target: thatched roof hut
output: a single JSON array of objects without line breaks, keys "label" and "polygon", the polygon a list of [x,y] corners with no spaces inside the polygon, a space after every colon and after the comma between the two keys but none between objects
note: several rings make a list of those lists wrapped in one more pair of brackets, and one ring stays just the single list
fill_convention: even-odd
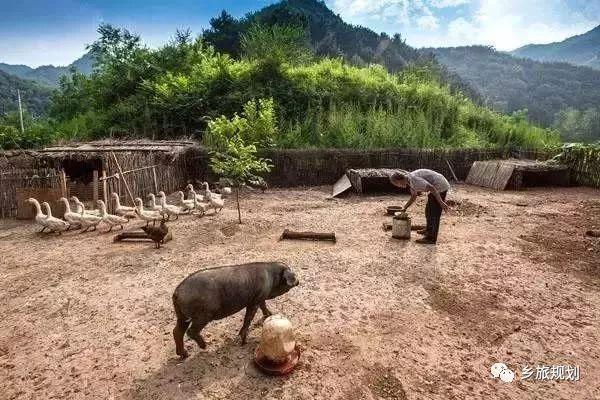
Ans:
[{"label": "thatched roof hut", "polygon": [[[19,193],[29,196],[37,195],[43,200],[45,195],[42,189],[59,189],[62,196],[77,196],[83,201],[92,202],[90,206],[95,206],[94,201],[100,199],[109,200],[110,193],[114,192],[118,193],[124,204],[132,204],[131,197],[140,197],[144,199],[148,193],[162,190],[168,193],[182,188],[194,173],[199,173],[192,165],[199,154],[204,154],[197,142],[184,140],[157,141],[147,140],[101,140],[92,142],[63,144],[36,150],[15,151],[0,153],[0,164],[5,174],[0,176],[0,207],[4,216],[14,215],[22,196]],[[50,176],[52,181],[37,186],[35,194],[22,189],[31,188],[31,176]],[[54,201],[55,194],[47,200]]]}]

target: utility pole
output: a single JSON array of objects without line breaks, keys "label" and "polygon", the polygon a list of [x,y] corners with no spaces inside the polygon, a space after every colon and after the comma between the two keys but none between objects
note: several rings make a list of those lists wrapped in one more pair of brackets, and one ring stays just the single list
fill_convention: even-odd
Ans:
[{"label": "utility pole", "polygon": [[18,89],[17,88],[18,99],[19,111],[20,119],[21,133],[24,134],[23,114],[20,94],[20,90]]}]

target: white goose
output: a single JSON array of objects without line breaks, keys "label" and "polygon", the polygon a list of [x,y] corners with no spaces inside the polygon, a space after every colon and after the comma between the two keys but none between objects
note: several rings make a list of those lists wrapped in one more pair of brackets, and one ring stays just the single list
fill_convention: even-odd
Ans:
[{"label": "white goose", "polygon": [[135,207],[124,206],[120,204],[120,201],[119,196],[117,193],[113,192],[111,195],[115,203],[115,214],[119,216],[122,216],[128,218],[135,218],[136,214],[135,213]]},{"label": "white goose", "polygon": [[210,208],[210,205],[199,201],[198,198],[199,197],[203,198],[203,196],[198,196],[194,191],[192,187],[190,190],[194,204],[194,208],[199,211],[200,211],[200,216],[204,216],[205,212]]},{"label": "white goose", "polygon": [[83,224],[82,221],[83,216],[82,215],[71,210],[69,200],[62,196],[59,200],[64,204],[65,210],[64,215],[64,219],[69,223],[71,227],[77,227],[81,228]]},{"label": "white goose", "polygon": [[157,220],[162,220],[162,216],[159,211],[144,210],[143,206],[143,202],[141,198],[136,198],[135,201],[136,206],[135,210],[138,217],[146,222],[146,226],[148,226],[149,222],[153,222],[154,225]]},{"label": "white goose", "polygon": [[108,214],[104,201],[98,199],[98,204],[100,207],[102,222],[103,223],[109,226],[108,232],[110,232],[114,226],[120,226],[121,229],[123,229],[123,224],[124,224],[130,221],[123,216]]},{"label": "white goose", "polygon": [[45,224],[51,231],[56,232],[60,235],[69,228],[69,224],[65,221],[61,219],[52,216],[51,210],[50,206],[48,202],[44,202],[40,205],[45,209],[46,213]]},{"label": "white goose", "polygon": [[183,192],[184,191],[178,191],[177,193],[179,197],[180,206],[182,211],[185,212],[190,212],[194,210],[195,209],[194,200],[185,200],[185,196]]},{"label": "white goose", "polygon": [[162,214],[167,216],[167,220],[169,220],[171,216],[175,216],[175,219],[178,219],[180,212],[181,214],[181,210],[179,207],[172,205],[167,204],[166,201],[166,196],[164,192],[160,191],[158,194],[160,204],[162,208],[161,212]]},{"label": "white goose", "polygon": [[154,194],[152,193],[151,192],[148,196],[150,200],[148,208],[152,211],[162,211],[162,207],[160,205],[156,204],[156,199]]},{"label": "white goose", "polygon": [[221,199],[222,197],[220,194],[214,193],[210,191],[208,182],[203,182],[204,189],[205,193],[205,195],[204,195],[207,201],[210,197],[211,198]]},{"label": "white goose", "polygon": [[77,205],[76,212],[82,214],[86,213],[85,214],[97,216],[99,217],[100,215],[100,211],[98,210],[85,210],[85,207],[83,203],[75,196],[71,196],[71,200]]},{"label": "white goose", "polygon": [[186,189],[188,192],[188,200],[193,200],[195,196],[195,198],[198,200],[196,201],[203,202],[204,200],[204,196],[196,193],[192,184],[188,184],[186,187]]},{"label": "white goose", "polygon": [[224,206],[224,201],[221,197],[217,197],[211,192],[209,188],[208,183],[205,182],[205,190],[207,199],[209,200],[210,208],[214,208],[215,214],[222,210]]},{"label": "white goose", "polygon": [[39,203],[36,199],[32,198],[28,198],[27,202],[33,204],[36,210],[36,213],[35,220],[38,225],[42,226],[42,231],[41,229],[40,233],[45,231],[45,229],[49,229],[46,223],[46,217],[47,217],[42,211]]},{"label": "white goose", "polygon": [[[93,227],[96,231],[96,226],[102,221],[102,217],[85,212],[85,208],[83,204],[79,201],[78,207],[80,207],[82,211],[80,212],[73,212],[70,210],[70,206],[67,199],[61,200],[65,203],[65,207],[69,212],[69,218],[71,219],[83,229],[82,233],[86,232]],[[67,213],[65,213],[65,219],[69,220],[67,217]]]}]

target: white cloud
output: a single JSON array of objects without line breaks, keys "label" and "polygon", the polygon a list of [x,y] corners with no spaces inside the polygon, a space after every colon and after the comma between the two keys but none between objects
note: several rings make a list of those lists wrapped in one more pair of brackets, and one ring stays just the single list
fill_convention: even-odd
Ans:
[{"label": "white cloud", "polygon": [[478,5],[473,15],[469,18],[459,17],[448,23],[448,38],[452,45],[477,43],[481,44],[492,45],[501,50],[510,50],[529,43],[545,43],[563,40],[567,37],[585,32],[599,22],[600,15],[596,15],[596,21],[589,19],[584,15],[573,11],[570,1],[564,0],[531,0],[527,1],[515,0],[498,1],[494,0],[479,0]]},{"label": "white cloud", "polygon": [[443,8],[456,7],[462,5],[468,4],[472,1],[468,0],[431,0],[431,6],[437,8]]},{"label": "white cloud", "polygon": [[423,16],[418,18],[416,22],[419,27],[423,29],[430,30],[436,30],[439,26],[437,18],[432,15],[426,15],[428,16]]},{"label": "white cloud", "polygon": [[350,22],[367,26],[378,32],[399,33],[406,38],[408,43],[417,47],[440,47],[478,44],[491,45],[501,50],[510,50],[529,43],[546,43],[554,41],[561,41],[568,37],[585,32],[600,24],[600,0],[396,0],[326,0],[333,10]]}]

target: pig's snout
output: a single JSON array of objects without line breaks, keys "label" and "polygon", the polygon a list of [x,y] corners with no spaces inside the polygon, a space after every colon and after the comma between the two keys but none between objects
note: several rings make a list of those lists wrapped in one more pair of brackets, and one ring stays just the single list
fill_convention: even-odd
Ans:
[{"label": "pig's snout", "polygon": [[282,283],[286,286],[290,288],[292,288],[299,285],[299,282],[295,274],[291,269],[287,268],[283,271],[283,276]]}]

